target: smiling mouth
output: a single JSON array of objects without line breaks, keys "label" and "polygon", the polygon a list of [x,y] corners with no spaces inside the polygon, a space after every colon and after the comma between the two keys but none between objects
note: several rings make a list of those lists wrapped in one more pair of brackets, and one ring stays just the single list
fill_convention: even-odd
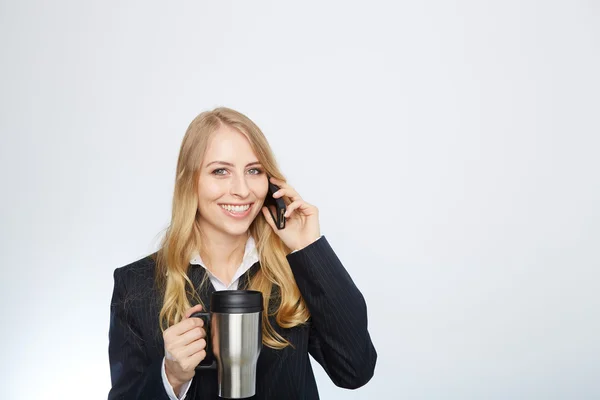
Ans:
[{"label": "smiling mouth", "polygon": [[243,214],[247,211],[249,210],[253,203],[248,203],[250,204],[241,205],[221,204],[220,205],[221,208],[231,213],[238,214]]}]

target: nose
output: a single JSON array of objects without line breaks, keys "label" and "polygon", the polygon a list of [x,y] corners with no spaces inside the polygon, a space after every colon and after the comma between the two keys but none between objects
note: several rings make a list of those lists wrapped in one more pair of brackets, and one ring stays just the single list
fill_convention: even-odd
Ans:
[{"label": "nose", "polygon": [[231,194],[238,197],[243,198],[247,197],[249,195],[250,191],[248,184],[247,184],[245,176],[238,176],[233,178],[230,190]]}]

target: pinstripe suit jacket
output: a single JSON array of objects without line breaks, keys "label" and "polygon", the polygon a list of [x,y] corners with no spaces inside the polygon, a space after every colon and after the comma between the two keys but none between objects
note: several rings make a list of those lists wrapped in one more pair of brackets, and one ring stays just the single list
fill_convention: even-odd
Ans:
[{"label": "pinstripe suit jacket", "polygon": [[[374,373],[377,355],[367,329],[367,311],[364,299],[324,236],[309,246],[287,256],[294,277],[311,314],[307,324],[288,329],[280,328],[271,316],[271,325],[293,345],[277,351],[263,345],[257,365],[256,399],[318,399],[319,395],[308,355],[312,355],[338,387],[354,389],[366,384]],[[161,378],[161,365],[164,354],[164,345],[158,319],[162,298],[154,284],[155,258],[151,255],[114,271],[114,289],[110,309],[109,356],[112,387],[108,396],[109,400],[123,399],[168,400]],[[217,378],[215,370],[201,370],[193,379],[186,400],[217,400]],[[191,264],[188,275],[197,288],[202,279],[205,269]],[[252,276],[260,266],[257,261],[240,280],[239,289],[246,288]],[[205,285],[199,294],[208,309],[210,303],[210,295],[214,289],[211,285]]]}]

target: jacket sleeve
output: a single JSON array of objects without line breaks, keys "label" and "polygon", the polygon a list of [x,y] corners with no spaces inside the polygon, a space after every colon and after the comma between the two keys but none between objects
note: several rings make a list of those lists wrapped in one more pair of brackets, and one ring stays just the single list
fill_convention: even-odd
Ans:
[{"label": "jacket sleeve", "polygon": [[127,308],[127,294],[126,283],[124,279],[124,271],[116,269],[114,273],[114,287],[110,309],[109,346],[109,358],[112,387],[108,395],[108,400],[170,400],[164,388],[161,376],[162,359],[151,361],[146,354],[141,333],[131,317],[131,313]]},{"label": "jacket sleeve", "polygon": [[287,256],[297,284],[311,314],[309,344],[309,352],[322,367],[337,386],[350,389],[355,389],[367,383],[373,375],[377,358],[377,354],[367,329],[367,312],[365,300],[324,236],[304,248]]}]

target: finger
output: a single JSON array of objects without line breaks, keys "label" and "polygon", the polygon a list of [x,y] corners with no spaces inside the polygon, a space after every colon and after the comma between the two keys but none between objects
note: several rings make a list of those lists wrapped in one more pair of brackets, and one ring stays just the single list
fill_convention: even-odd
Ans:
[{"label": "finger", "polygon": [[204,321],[199,318],[187,318],[172,326],[165,332],[167,335],[175,337],[179,336],[191,330],[196,327],[202,328],[204,325]]},{"label": "finger", "polygon": [[206,332],[203,328],[197,327],[179,336],[175,343],[173,345],[174,348],[183,347],[187,346],[192,343],[206,337]]},{"label": "finger", "polygon": [[276,198],[281,196],[282,195],[287,195],[292,201],[296,200],[300,200],[301,198],[300,196],[295,189],[286,182],[275,178],[271,178],[271,182],[275,184],[280,187],[280,188],[281,189],[274,193],[278,193],[282,192],[283,194],[276,196],[274,195]]},{"label": "finger", "polygon": [[[168,333],[170,334],[164,336],[165,351],[178,356],[176,357],[181,357],[180,354],[182,350],[189,344],[206,337],[206,331],[202,328],[197,326],[192,329],[183,333],[183,334],[177,336],[174,332]],[[194,322],[195,318],[186,320],[186,322]]]},{"label": "finger", "polygon": [[199,352],[206,349],[206,344],[207,344],[205,339],[200,339],[196,341],[185,347],[185,349],[181,352],[181,356],[182,358],[186,357],[190,357]]},{"label": "finger", "polygon": [[302,200],[302,199],[298,193],[292,188],[290,187],[286,187],[288,188],[283,188],[275,192],[273,195],[274,198],[279,198],[283,196],[287,196],[288,197],[293,201],[298,200]]},{"label": "finger", "polygon": [[189,357],[191,364],[197,366],[200,362],[206,358],[206,352],[205,350],[201,350],[193,354]]},{"label": "finger", "polygon": [[186,311],[184,315],[185,315],[185,318],[190,318],[191,315],[196,312],[201,312],[202,310],[202,305],[200,304],[198,304],[192,307],[187,310]]},{"label": "finger", "polygon": [[293,202],[285,208],[287,208],[285,215],[284,213],[284,215],[287,219],[291,216],[294,211],[299,210],[297,211],[304,215],[309,215],[313,214],[310,211],[313,206],[306,202],[302,200],[298,200]]},{"label": "finger", "polygon": [[296,209],[300,207],[302,202],[300,201],[295,201],[291,203],[286,207],[286,211],[284,215],[285,218],[289,218]]}]

